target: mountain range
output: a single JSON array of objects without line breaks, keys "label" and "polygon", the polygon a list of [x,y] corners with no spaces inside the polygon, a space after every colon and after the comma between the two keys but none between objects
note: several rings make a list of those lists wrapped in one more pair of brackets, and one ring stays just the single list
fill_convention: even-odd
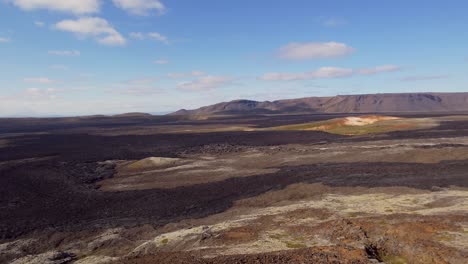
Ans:
[{"label": "mountain range", "polygon": [[351,95],[340,95],[329,97],[309,97],[305,98],[270,101],[236,100],[228,102],[224,102],[191,110],[182,109],[170,115],[211,115],[234,114],[276,114],[299,113],[379,113],[402,112],[463,112],[468,111],[468,93],[395,93],[393,94],[373,94]]}]

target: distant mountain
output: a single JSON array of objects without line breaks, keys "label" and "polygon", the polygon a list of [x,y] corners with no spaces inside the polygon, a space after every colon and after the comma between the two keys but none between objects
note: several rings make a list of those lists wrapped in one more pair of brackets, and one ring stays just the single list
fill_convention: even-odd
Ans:
[{"label": "distant mountain", "polygon": [[377,113],[400,112],[457,112],[468,111],[468,93],[400,93],[398,94],[376,94],[354,95],[341,95],[330,97],[310,97],[306,98],[259,102],[250,100],[237,100],[229,102],[225,102],[203,107],[193,110],[188,110],[182,109],[170,115],[208,115],[231,114],[250,114],[273,113]]},{"label": "distant mountain", "polygon": [[152,115],[148,113],[134,112],[129,112],[131,113],[126,113],[114,115],[111,117],[151,117]]}]

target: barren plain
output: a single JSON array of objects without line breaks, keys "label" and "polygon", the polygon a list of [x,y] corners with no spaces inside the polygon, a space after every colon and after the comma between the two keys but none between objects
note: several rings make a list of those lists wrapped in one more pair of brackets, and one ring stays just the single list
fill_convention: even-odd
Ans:
[{"label": "barren plain", "polygon": [[66,119],[4,119],[0,126],[0,263],[325,263],[468,263],[468,115],[392,114],[346,115],[342,114],[222,116],[189,118],[147,116],[93,117]]}]

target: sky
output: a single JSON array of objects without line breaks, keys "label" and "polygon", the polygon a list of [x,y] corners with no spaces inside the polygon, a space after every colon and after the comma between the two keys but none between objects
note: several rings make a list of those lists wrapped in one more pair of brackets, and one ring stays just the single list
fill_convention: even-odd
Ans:
[{"label": "sky", "polygon": [[364,0],[291,0],[287,1],[265,0],[196,0],[0,0],[0,116],[16,117],[25,116],[55,116],[113,114],[132,112],[165,113],[184,108],[189,109],[234,99],[273,100],[314,96],[329,96],[349,94],[415,92],[468,92],[468,1],[464,0],[398,0],[386,1]]}]

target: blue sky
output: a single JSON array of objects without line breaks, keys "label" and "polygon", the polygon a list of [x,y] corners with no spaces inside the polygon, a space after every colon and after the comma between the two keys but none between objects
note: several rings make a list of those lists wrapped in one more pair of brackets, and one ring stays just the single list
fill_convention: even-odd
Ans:
[{"label": "blue sky", "polygon": [[127,112],[167,112],[236,99],[270,100],[311,96],[331,96],[339,94],[406,92],[468,92],[468,1],[441,1],[361,1],[320,1],[292,0],[288,1],[244,0],[231,1],[209,0],[190,1],[172,0],[2,0],[0,6],[0,116],[36,116],[108,114]]}]

